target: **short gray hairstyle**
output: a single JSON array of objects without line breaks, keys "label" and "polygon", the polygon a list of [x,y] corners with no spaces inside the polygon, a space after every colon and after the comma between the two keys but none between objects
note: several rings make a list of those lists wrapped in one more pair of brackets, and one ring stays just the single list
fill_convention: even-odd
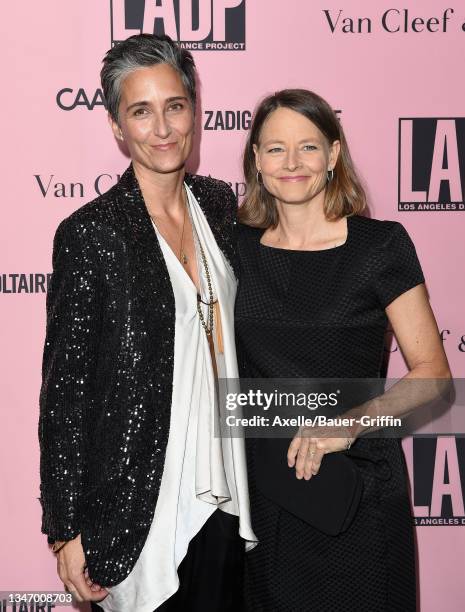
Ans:
[{"label": "short gray hairstyle", "polygon": [[187,92],[194,111],[196,106],[196,72],[195,63],[191,53],[183,49],[168,36],[164,35],[157,36],[149,34],[141,34],[132,36],[116,45],[107,52],[103,60],[103,66],[100,74],[103,93],[106,101],[107,109],[113,119],[118,123],[118,112],[121,96],[121,88],[124,78],[131,72],[137,69],[154,65],[165,63],[173,67],[180,75]]}]

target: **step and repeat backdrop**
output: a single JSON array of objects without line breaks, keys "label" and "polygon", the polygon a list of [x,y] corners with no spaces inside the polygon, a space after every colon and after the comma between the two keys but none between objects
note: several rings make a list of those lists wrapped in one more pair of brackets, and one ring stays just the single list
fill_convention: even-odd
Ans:
[{"label": "step and repeat backdrop", "polygon": [[[430,298],[454,377],[465,377],[465,290],[463,272],[465,253],[465,82],[462,75],[465,40],[465,8],[463,3],[426,0],[388,2],[276,0],[89,0],[74,1],[46,0],[39,2],[7,2],[2,11],[2,89],[3,195],[0,250],[1,356],[2,390],[0,464],[0,590],[63,590],[56,574],[56,563],[40,531],[39,464],[37,429],[41,364],[45,327],[45,299],[51,271],[52,238],[59,222],[83,204],[112,187],[129,163],[110,132],[99,80],[101,59],[109,47],[135,33],[164,31],[193,52],[200,76],[200,103],[197,120],[196,145],[189,170],[227,180],[241,201],[245,192],[240,159],[254,107],[262,96],[284,87],[310,88],[327,99],[338,113],[369,196],[371,217],[401,221],[412,236],[426,276]],[[411,482],[412,507],[418,546],[420,611],[460,612],[465,609],[463,570],[465,563],[465,438],[448,435],[435,438],[410,438],[403,441]],[[389,377],[401,376],[407,370],[394,338],[389,340]]]}]

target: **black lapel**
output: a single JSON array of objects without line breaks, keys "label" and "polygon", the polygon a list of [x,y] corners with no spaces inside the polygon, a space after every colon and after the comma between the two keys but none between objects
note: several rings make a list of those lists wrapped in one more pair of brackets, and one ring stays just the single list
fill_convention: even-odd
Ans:
[{"label": "black lapel", "polygon": [[167,311],[174,313],[175,309],[174,295],[165,260],[144,201],[142,193],[131,163],[115,186],[116,192],[126,219],[126,227],[119,227],[126,237],[131,249],[135,254],[136,260],[135,264],[137,269],[143,273],[148,292],[154,291],[153,295],[157,295],[157,299],[163,298]]}]

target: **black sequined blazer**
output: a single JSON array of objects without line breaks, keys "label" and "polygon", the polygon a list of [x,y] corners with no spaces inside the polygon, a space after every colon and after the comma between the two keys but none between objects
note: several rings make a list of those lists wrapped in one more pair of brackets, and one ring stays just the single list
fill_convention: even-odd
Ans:
[{"label": "black sequined blazer", "polygon": [[[120,582],[129,574],[141,551],[151,524],[160,486],[169,431],[173,373],[175,310],[174,297],[166,265],[131,164],[117,184],[106,193],[77,210],[60,223],[55,235],[53,249],[53,271],[47,297],[47,326],[43,360],[39,423],[42,529],[50,541],[71,539],[80,533],[91,579],[101,585],[112,586]],[[234,229],[236,214],[236,199],[228,184],[214,179],[187,174],[185,179],[200,204],[219,246],[235,271]]]}]

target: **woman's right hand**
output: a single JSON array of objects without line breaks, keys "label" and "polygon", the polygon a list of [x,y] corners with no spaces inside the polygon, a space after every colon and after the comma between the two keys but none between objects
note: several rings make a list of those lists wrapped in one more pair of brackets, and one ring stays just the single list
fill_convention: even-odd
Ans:
[{"label": "woman's right hand", "polygon": [[79,534],[72,540],[68,541],[66,545],[61,548],[57,554],[57,571],[68,592],[72,593],[75,598],[79,601],[93,601],[98,602],[103,600],[109,592],[105,588],[93,582],[89,577],[83,549],[81,542],[81,535]]}]

